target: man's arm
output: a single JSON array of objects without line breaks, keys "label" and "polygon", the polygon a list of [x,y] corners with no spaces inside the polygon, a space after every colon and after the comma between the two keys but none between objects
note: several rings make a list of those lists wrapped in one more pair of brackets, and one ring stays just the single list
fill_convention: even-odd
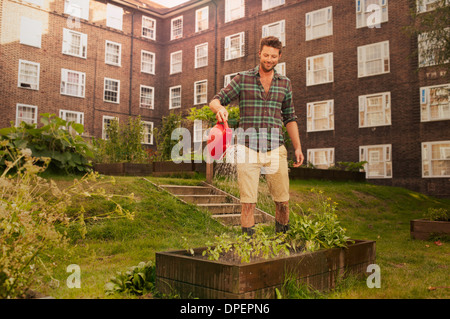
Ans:
[{"label": "man's arm", "polygon": [[302,152],[300,138],[298,130],[298,126],[296,121],[292,121],[288,123],[287,122],[286,127],[289,136],[291,140],[295,151],[295,155],[296,161],[293,166],[297,167],[301,166],[304,160],[304,156]]},{"label": "man's arm", "polygon": [[209,106],[212,111],[212,112],[216,114],[216,118],[219,122],[223,122],[228,120],[228,112],[224,106],[223,107],[219,99],[214,99],[210,102]]}]

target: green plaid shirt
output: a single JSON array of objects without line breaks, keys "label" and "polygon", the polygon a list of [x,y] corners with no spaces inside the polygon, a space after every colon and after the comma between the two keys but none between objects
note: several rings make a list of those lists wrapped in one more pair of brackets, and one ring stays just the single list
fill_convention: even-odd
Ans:
[{"label": "green plaid shirt", "polygon": [[252,149],[264,152],[280,146],[284,143],[282,126],[297,119],[293,105],[291,84],[288,78],[279,74],[274,69],[274,75],[267,97],[260,80],[259,69],[259,65],[253,69],[240,73],[232,79],[230,83],[217,94],[213,99],[218,99],[222,105],[227,105],[233,100],[239,98],[240,122],[237,134],[238,138],[238,144],[243,144]]}]

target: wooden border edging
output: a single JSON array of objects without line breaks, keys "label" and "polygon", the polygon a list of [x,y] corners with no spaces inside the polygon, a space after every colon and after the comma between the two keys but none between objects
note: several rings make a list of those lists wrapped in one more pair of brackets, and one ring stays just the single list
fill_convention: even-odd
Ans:
[{"label": "wooden border edging", "polygon": [[191,256],[184,250],[161,252],[156,252],[156,287],[160,293],[171,293],[176,292],[181,298],[196,297],[203,299],[222,299],[275,298],[275,288],[281,288],[286,277],[294,275],[300,281],[304,282],[314,289],[324,291],[334,288],[337,279],[350,273],[358,275],[362,275],[366,273],[368,265],[375,263],[376,253],[376,241],[356,240],[354,244],[350,244],[347,248],[338,248],[326,249],[313,252],[296,253],[289,256],[280,257],[254,262],[239,264],[206,260],[201,254],[205,247],[194,249],[195,256]]},{"label": "wooden border edging", "polygon": [[432,221],[424,219],[416,219],[410,221],[410,233],[412,239],[425,240],[429,240],[433,236],[450,236],[450,221]]}]

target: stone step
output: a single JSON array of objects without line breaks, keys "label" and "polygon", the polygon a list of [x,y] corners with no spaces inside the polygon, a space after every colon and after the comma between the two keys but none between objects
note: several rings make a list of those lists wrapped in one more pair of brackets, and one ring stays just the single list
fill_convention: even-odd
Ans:
[{"label": "stone step", "polygon": [[174,195],[209,195],[214,194],[214,189],[204,186],[197,186],[175,185],[160,185],[160,187],[173,194]]},{"label": "stone step", "polygon": [[[229,226],[240,226],[241,224],[241,215],[239,214],[219,214],[217,215],[212,215],[212,217],[224,225]],[[263,217],[261,213],[255,213],[254,217],[255,219],[255,224],[264,223],[266,222]]]},{"label": "stone step", "polygon": [[231,202],[231,199],[226,195],[214,195],[208,194],[210,195],[177,195],[177,197],[185,201],[186,202],[197,204],[203,204],[222,203],[227,203]]},{"label": "stone step", "polygon": [[210,204],[199,204],[197,205],[198,207],[205,208],[209,211],[214,215],[231,214],[240,214],[241,212],[241,204],[233,203],[214,203]]}]

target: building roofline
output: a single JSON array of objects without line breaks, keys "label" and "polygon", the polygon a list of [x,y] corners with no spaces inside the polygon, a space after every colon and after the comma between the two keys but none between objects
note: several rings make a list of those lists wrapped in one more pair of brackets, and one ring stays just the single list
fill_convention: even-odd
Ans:
[{"label": "building roofline", "polygon": [[165,7],[161,5],[155,3],[151,1],[145,0],[138,1],[134,0],[110,0],[113,2],[127,6],[138,10],[146,13],[150,13],[160,18],[166,18],[171,16],[176,15],[184,11],[192,8],[201,4],[205,4],[211,2],[211,0],[191,0],[185,3],[176,6],[171,8]]}]

